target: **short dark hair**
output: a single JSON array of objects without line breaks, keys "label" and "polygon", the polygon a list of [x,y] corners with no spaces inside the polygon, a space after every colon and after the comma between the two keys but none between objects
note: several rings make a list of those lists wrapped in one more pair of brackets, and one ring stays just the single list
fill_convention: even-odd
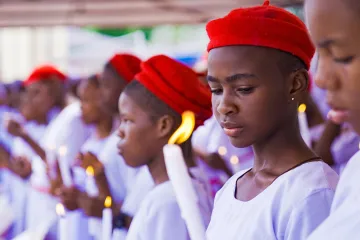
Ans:
[{"label": "short dark hair", "polygon": [[148,113],[151,120],[155,122],[161,117],[165,115],[169,115],[174,118],[175,122],[175,126],[178,127],[181,123],[181,115],[176,112],[170,107],[151,92],[146,88],[137,80],[132,80],[126,87],[123,92],[128,95],[143,109]]},{"label": "short dark hair", "polygon": [[280,53],[280,55],[277,62],[279,68],[284,75],[287,75],[295,71],[302,69],[307,69],[306,64],[298,57],[289,53],[281,51],[279,51]]}]

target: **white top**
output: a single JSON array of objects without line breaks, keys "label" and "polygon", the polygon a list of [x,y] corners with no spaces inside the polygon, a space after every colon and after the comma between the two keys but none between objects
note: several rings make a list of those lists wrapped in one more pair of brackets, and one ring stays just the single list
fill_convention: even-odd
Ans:
[{"label": "white top", "polygon": [[358,152],[349,161],[342,174],[337,188],[332,206],[330,215],[314,232],[307,240],[318,240],[322,239],[331,240],[345,239],[344,240],[360,239],[360,190],[359,186],[360,180],[360,152]]},{"label": "white top", "polygon": [[[190,240],[185,223],[181,216],[180,208],[179,208],[171,182],[168,181],[156,186],[146,197],[143,201],[139,210],[133,220],[128,233],[127,240],[148,240],[152,239],[161,240]],[[193,179],[193,182],[199,198],[199,205],[203,218],[205,226],[207,226],[210,217],[211,207],[209,203],[210,201],[210,197],[203,186]]]},{"label": "white top", "polygon": [[207,240],[214,240],[223,239],[230,240],[234,239],[259,240],[280,240],[284,239],[291,240],[305,239],[329,214],[331,205],[338,180],[338,175],[325,163],[319,161],[317,162],[308,162],[280,176],[267,188],[252,200],[245,202],[235,199],[236,181],[247,171],[243,171],[233,176],[216,195],[215,202],[210,224],[207,230]]}]

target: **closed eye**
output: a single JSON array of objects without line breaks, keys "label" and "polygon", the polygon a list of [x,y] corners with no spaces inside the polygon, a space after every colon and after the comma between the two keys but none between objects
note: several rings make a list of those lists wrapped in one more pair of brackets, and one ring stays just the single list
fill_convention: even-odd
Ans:
[{"label": "closed eye", "polygon": [[224,91],[221,89],[211,89],[211,93],[215,95],[219,95]]},{"label": "closed eye", "polygon": [[256,88],[252,87],[248,87],[244,88],[239,88],[236,90],[242,94],[246,94],[244,95],[248,94],[251,94],[254,90]]},{"label": "closed eye", "polygon": [[347,56],[349,57],[338,58],[334,58],[334,61],[341,64],[348,64],[352,62],[355,57],[356,56]]}]

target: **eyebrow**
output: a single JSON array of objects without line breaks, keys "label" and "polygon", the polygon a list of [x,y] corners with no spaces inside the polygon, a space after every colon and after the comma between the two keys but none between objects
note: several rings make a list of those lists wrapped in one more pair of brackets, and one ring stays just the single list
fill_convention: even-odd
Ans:
[{"label": "eyebrow", "polygon": [[[243,73],[239,73],[225,78],[225,81],[229,83],[232,82],[239,80],[247,79],[251,78],[255,78],[257,77],[253,74]],[[206,78],[208,82],[220,82],[220,80],[219,79],[209,75]]]},{"label": "eyebrow", "polygon": [[321,48],[326,48],[333,44],[334,44],[335,41],[333,39],[329,39],[327,40],[321,41],[318,43],[316,45]]}]

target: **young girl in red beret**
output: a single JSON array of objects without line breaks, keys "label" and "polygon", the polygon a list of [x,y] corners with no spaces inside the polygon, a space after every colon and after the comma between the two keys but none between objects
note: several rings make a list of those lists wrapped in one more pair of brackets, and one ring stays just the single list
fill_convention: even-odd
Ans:
[{"label": "young girl in red beret", "polygon": [[[189,239],[189,235],[173,190],[165,165],[163,150],[169,139],[176,129],[180,126],[182,113],[188,109],[196,114],[196,126],[201,125],[212,114],[211,109],[210,92],[197,78],[197,74],[187,67],[166,56],[160,55],[151,58],[142,64],[142,70],[125,89],[120,98],[119,103],[121,122],[118,132],[120,139],[118,145],[119,153],[123,156],[126,163],[132,167],[147,166],[155,184],[154,188],[147,194],[134,218],[131,223],[127,238],[129,240],[153,239],[160,240],[177,239],[182,240]],[[207,226],[211,210],[211,195],[207,190],[206,183],[200,179],[194,162],[190,138],[181,145],[187,163],[193,177],[193,184],[197,191],[199,207],[203,217],[203,225]]]},{"label": "young girl in red beret", "polygon": [[[355,131],[360,135],[360,80],[359,62],[360,44],[359,46],[360,34],[359,30],[360,24],[360,2],[351,0],[310,0],[305,2],[305,13],[310,33],[318,53],[319,57],[319,63],[315,79],[315,83],[320,87],[326,90],[326,100],[331,108],[327,118],[338,124],[349,122]],[[338,239],[358,239],[360,235],[360,214],[359,201],[360,197],[359,184],[360,154],[356,153],[350,160],[342,173],[336,192],[332,206],[330,216],[308,239],[314,240],[321,239],[333,240]]]},{"label": "young girl in red beret", "polygon": [[307,72],[314,50],[305,26],[300,19],[285,10],[269,5],[269,1],[265,1],[264,5],[248,8],[235,9],[226,16],[207,23],[207,32],[209,36],[208,80],[212,93],[213,112],[221,126],[233,145],[237,147],[246,147],[252,145],[255,157],[253,167],[235,174],[216,195],[211,221],[207,231],[207,239],[247,239],[251,240],[266,239],[286,239],[290,240],[305,239],[328,215],[338,179],[337,174],[306,146],[300,134],[297,113],[299,98],[308,87],[309,77]]}]

